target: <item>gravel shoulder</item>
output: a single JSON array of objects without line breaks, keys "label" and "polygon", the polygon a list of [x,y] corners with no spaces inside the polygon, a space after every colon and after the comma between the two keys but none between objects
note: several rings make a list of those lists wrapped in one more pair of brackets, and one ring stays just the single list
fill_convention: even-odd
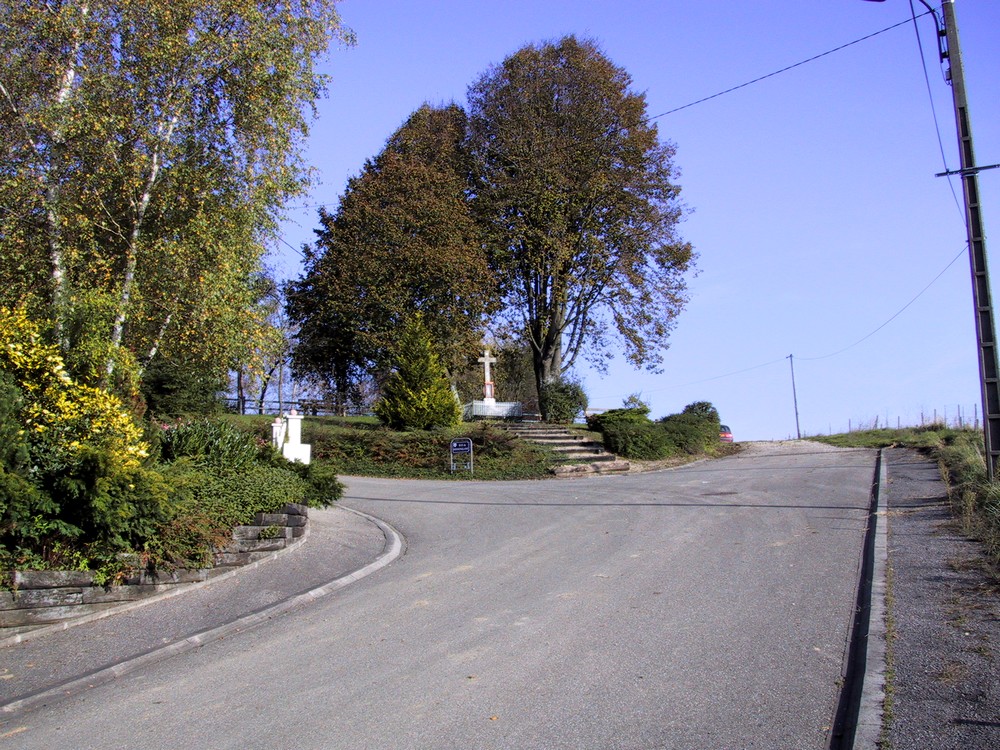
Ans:
[{"label": "gravel shoulder", "polygon": [[982,553],[978,544],[963,537],[951,517],[945,487],[936,465],[911,450],[893,449],[886,452],[888,463],[888,521],[892,642],[892,691],[884,747],[893,750],[990,750],[1000,747],[1000,593],[975,563]]}]

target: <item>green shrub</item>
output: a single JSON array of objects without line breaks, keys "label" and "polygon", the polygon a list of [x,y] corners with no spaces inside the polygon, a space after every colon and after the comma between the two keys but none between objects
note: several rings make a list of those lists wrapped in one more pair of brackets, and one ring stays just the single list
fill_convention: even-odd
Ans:
[{"label": "green shrub", "polygon": [[147,449],[136,421],[118,398],[101,389],[74,381],[67,373],[57,348],[44,342],[38,325],[28,319],[22,310],[0,309],[0,372],[6,373],[0,391],[4,425],[0,439],[4,475],[0,516],[0,546],[9,550],[33,551],[43,557],[61,544],[97,545],[119,550],[142,536],[161,514],[163,494],[141,467]]},{"label": "green shrub", "polygon": [[158,447],[161,460],[168,462],[184,457],[213,466],[238,470],[256,463],[269,447],[264,441],[240,430],[230,423],[203,419],[174,425],[166,424],[159,433]]},{"label": "green shrub", "polygon": [[545,421],[555,423],[570,423],[586,411],[588,400],[581,383],[565,379],[558,379],[545,384],[541,388],[539,395],[540,408]]},{"label": "green shrub", "polygon": [[340,500],[344,490],[344,485],[338,480],[336,470],[329,463],[313,462],[307,465],[300,463],[294,463],[290,465],[306,483],[306,487],[302,496],[298,502],[313,507],[326,507]]},{"label": "green shrub", "polygon": [[608,426],[616,426],[624,424],[634,424],[649,425],[651,421],[648,416],[650,409],[648,405],[641,406],[612,409],[599,414],[589,415],[586,420],[589,429],[603,434]]},{"label": "green shrub", "polygon": [[144,373],[142,381],[142,394],[150,412],[162,416],[174,416],[191,414],[208,415],[219,415],[225,406],[220,394],[226,389],[227,372],[203,362],[188,362],[175,358],[157,357]]},{"label": "green shrub", "polygon": [[457,425],[461,419],[461,409],[438,355],[420,317],[418,315],[404,327],[399,342],[393,371],[382,388],[382,396],[374,407],[375,414],[384,423],[396,430],[416,429],[423,430]]},{"label": "green shrub", "polygon": [[711,453],[718,447],[720,427],[719,416],[714,407],[709,402],[696,402],[687,406],[682,413],[667,416],[659,421],[667,435],[669,442],[679,450],[691,454]]},{"label": "green shrub", "polygon": [[647,421],[645,423],[624,421],[610,423],[604,426],[604,445],[610,452],[625,458],[639,460],[657,460],[669,457],[675,452],[669,433],[661,425]]},{"label": "green shrub", "polygon": [[719,417],[714,407],[709,402],[696,402],[689,405],[679,414],[670,415],[654,422],[648,419],[649,407],[644,404],[611,410],[587,418],[590,429],[603,433],[605,449],[625,458],[640,460],[657,460],[681,453],[696,455],[715,452],[719,443]]}]

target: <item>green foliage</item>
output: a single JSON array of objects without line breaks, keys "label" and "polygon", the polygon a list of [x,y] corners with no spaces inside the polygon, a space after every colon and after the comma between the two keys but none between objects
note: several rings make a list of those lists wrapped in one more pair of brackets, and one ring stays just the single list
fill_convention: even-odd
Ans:
[{"label": "green foliage", "polygon": [[305,276],[288,287],[289,315],[299,326],[299,342],[293,354],[294,371],[320,382],[345,399],[356,381],[392,364],[400,328],[416,311],[448,360],[443,363],[451,370],[480,344],[483,317],[491,301],[492,277],[468,200],[468,159],[464,144],[466,128],[465,113],[456,104],[438,108],[422,105],[389,139],[383,151],[365,164],[362,174],[350,181],[335,215],[321,210],[316,248],[308,250]]},{"label": "green foliage", "polygon": [[713,453],[719,446],[720,423],[718,412],[710,402],[695,402],[687,406],[680,414],[670,415],[659,420],[668,437],[669,442],[680,450],[690,454]]},{"label": "green foliage", "polygon": [[561,423],[570,423],[586,411],[588,400],[583,387],[579,382],[567,379],[559,378],[543,384],[539,393],[540,410],[546,422]]},{"label": "green foliage", "polygon": [[643,399],[640,392],[629,394],[623,401],[623,407],[630,409],[645,409],[647,413],[650,409],[650,404]]},{"label": "green foliage", "polygon": [[460,407],[428,333],[419,315],[408,323],[401,333],[396,351],[395,368],[383,386],[381,399],[376,403],[374,410],[379,419],[394,429],[429,429],[433,427],[450,427],[459,423],[461,416]]},{"label": "green foliage", "polygon": [[684,408],[682,413],[691,415],[709,422],[720,423],[720,418],[716,409],[710,402],[700,401],[688,405]]},{"label": "green foliage", "polygon": [[607,450],[625,458],[639,460],[661,460],[677,453],[677,447],[672,439],[674,437],[662,425],[650,422],[638,422],[620,421],[606,424],[603,431],[604,443]]},{"label": "green foliage", "polygon": [[[27,303],[36,315],[54,320],[57,341],[65,354],[78,345],[81,361],[68,363],[83,384],[96,385],[91,376],[122,367],[124,351],[135,352],[144,366],[159,353],[199,352],[226,361],[232,346],[242,342],[250,287],[285,199],[302,191],[309,177],[301,152],[311,109],[327,81],[314,64],[334,38],[351,41],[340,25],[334,0],[286,3],[239,0],[153,0],[141,2],[5,2],[0,25],[0,54],[5,62],[3,104],[0,108],[0,149],[5,159],[0,179],[0,231],[0,272],[7,283],[0,290],[0,304]],[[100,297],[100,315],[87,315]]]},{"label": "green foliage", "polygon": [[[313,461],[309,468],[312,472],[322,471],[348,475],[368,476],[498,480],[539,478],[548,476],[552,460],[550,452],[516,438],[512,433],[483,421],[442,430],[398,432],[368,423],[329,417],[319,417],[305,420],[303,439],[312,445]],[[468,471],[450,473],[450,441],[457,437],[467,437],[473,439],[475,470],[471,476]],[[267,428],[263,420],[230,417],[235,423],[259,436],[263,436]]]},{"label": "green foliage", "polygon": [[645,96],[631,90],[631,78],[625,70],[613,64],[592,41],[567,36],[557,41],[525,46],[485,73],[469,90],[470,150],[473,158],[475,208],[486,228],[490,261],[502,284],[504,318],[513,330],[523,331],[533,350],[537,387],[567,371],[582,351],[600,367],[615,332],[628,360],[636,366],[657,367],[674,322],[686,300],[685,272],[693,265],[693,251],[676,233],[682,213],[671,145],[660,142],[655,124],[648,119]]},{"label": "green foliage", "polygon": [[79,532],[67,524],[61,524],[54,519],[59,509],[58,505],[33,482],[31,476],[30,446],[20,422],[24,403],[21,391],[10,374],[0,370],[0,547],[7,545],[18,547],[41,542],[53,534],[69,537]]},{"label": "green foliage", "polygon": [[236,525],[248,523],[256,513],[276,510],[289,501],[323,506],[339,498],[342,488],[328,468],[295,467],[276,454],[269,444],[228,424],[203,421],[148,429],[159,464],[154,465],[139,427],[117,399],[98,388],[77,383],[66,372],[55,347],[43,343],[37,327],[19,311],[0,310],[0,567],[29,565],[44,567],[72,566],[99,570],[101,580],[112,580],[130,565],[119,553],[137,554],[146,567],[207,564],[211,550]]},{"label": "green foliage", "polygon": [[650,410],[648,405],[644,404],[640,406],[629,406],[617,409],[611,409],[599,414],[595,414],[587,416],[587,424],[589,429],[604,434],[607,428],[624,424],[633,424],[646,425],[651,423],[648,415]]},{"label": "green foliage", "polygon": [[29,321],[23,310],[0,309],[0,369],[10,373],[23,395],[25,403],[21,413],[21,425],[26,433],[33,465],[37,473],[56,474],[76,462],[77,453],[87,446],[106,453],[112,466],[123,469],[134,468],[145,455],[147,446],[141,441],[141,431],[119,399],[98,388],[77,383],[67,373],[57,347],[45,343],[37,325]]},{"label": "green foliage", "polygon": [[680,454],[696,455],[716,453],[719,443],[719,416],[713,405],[707,402],[696,402],[687,406],[680,414],[669,415],[653,423],[649,418],[649,406],[641,402],[636,406],[611,410],[587,418],[589,429],[603,433],[605,447],[611,452],[626,458],[641,460],[657,460]]},{"label": "green foliage", "polygon": [[183,422],[174,426],[166,425],[160,433],[159,444],[161,461],[170,462],[183,458],[188,458],[200,465],[240,471],[259,461],[262,453],[270,448],[261,440],[256,439],[229,423],[204,419],[196,421]]},{"label": "green foliage", "polygon": [[223,410],[223,404],[220,395],[225,389],[227,372],[223,365],[186,361],[179,357],[158,357],[145,372],[142,383],[142,392],[148,411],[158,416],[173,416],[193,414],[217,414]]},{"label": "green foliage", "polygon": [[344,491],[344,485],[338,480],[335,468],[330,464],[319,462],[311,462],[310,464],[292,463],[292,468],[308,483],[300,503],[314,507],[326,507],[340,500]]},{"label": "green foliage", "polygon": [[0,310],[0,371],[7,373],[2,387],[5,416],[9,421],[3,432],[3,519],[0,523],[0,545],[10,548],[29,546],[51,547],[56,541],[72,539],[124,549],[147,533],[163,513],[165,493],[155,476],[141,467],[147,447],[134,420],[118,399],[98,388],[77,383],[66,372],[56,347],[44,343],[38,328],[21,310]]}]

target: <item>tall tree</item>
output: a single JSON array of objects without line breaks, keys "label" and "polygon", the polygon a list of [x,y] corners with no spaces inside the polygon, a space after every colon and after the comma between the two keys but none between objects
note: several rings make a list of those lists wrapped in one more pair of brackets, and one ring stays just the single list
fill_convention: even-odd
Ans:
[{"label": "tall tree", "polygon": [[291,285],[288,293],[290,317],[299,325],[299,343],[292,358],[298,375],[330,374],[338,392],[345,392],[355,374],[383,371],[389,366],[400,330],[415,313],[422,313],[425,326],[450,370],[479,345],[484,312],[489,308],[493,281],[482,247],[482,239],[468,202],[468,162],[465,150],[466,120],[463,110],[455,105],[438,108],[425,105],[418,109],[389,139],[382,152],[366,163],[361,174],[350,180],[335,215],[321,211],[316,248],[308,248],[305,276]]},{"label": "tall tree", "polygon": [[470,147],[477,178],[474,189],[477,213],[486,226],[492,266],[504,285],[505,318],[513,331],[522,332],[531,346],[537,390],[567,373],[582,353],[600,367],[610,353],[609,345],[616,332],[627,359],[636,366],[658,368],[674,321],[686,300],[684,274],[693,264],[693,248],[678,237],[676,227],[682,215],[671,144],[660,142],[656,125],[648,120],[644,95],[630,91],[631,76],[611,62],[593,42],[569,36],[553,43],[526,46],[486,73],[469,90]]},{"label": "tall tree", "polygon": [[102,328],[110,350],[102,367],[110,375],[118,350],[129,349],[140,363],[165,350],[169,338],[195,337],[200,319],[239,320],[233,309],[253,302],[252,286],[266,242],[275,229],[282,203],[303,189],[308,175],[300,153],[310,110],[325,81],[313,65],[333,37],[346,37],[331,0],[0,0],[0,53],[7,64],[0,76],[0,157],[0,269],[16,273],[16,282],[0,293],[3,301],[28,302],[54,320],[63,347],[69,349],[74,306],[83,291],[104,296]]}]

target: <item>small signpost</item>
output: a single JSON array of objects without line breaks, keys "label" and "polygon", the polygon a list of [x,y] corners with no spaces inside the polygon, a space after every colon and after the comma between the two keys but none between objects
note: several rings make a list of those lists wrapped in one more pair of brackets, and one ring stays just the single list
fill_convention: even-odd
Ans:
[{"label": "small signpost", "polygon": [[450,469],[452,473],[459,469],[468,469],[473,474],[473,444],[471,438],[456,438],[451,441],[450,446]]}]

